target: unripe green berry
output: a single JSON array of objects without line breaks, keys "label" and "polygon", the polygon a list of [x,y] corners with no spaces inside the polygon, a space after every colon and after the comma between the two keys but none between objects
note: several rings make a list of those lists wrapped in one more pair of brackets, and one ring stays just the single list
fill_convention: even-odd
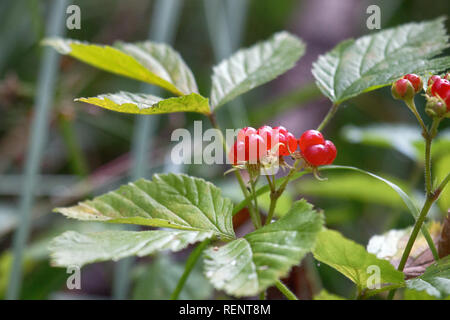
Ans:
[{"label": "unripe green berry", "polygon": [[425,109],[426,114],[432,118],[438,117],[436,118],[441,118],[445,116],[447,112],[447,108],[445,103],[440,99],[436,97],[428,97]]}]

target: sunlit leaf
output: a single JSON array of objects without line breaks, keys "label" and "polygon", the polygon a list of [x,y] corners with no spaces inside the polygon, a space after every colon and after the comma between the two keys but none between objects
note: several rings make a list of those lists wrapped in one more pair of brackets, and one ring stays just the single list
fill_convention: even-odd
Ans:
[{"label": "sunlit leaf", "polygon": [[232,222],[232,204],[230,200],[222,197],[220,189],[202,179],[192,177],[182,174],[158,174],[150,181],[143,179],[122,186],[118,189],[97,197],[92,200],[81,202],[76,206],[64,208],[58,208],[54,210],[68,217],[82,220],[132,224],[195,231],[212,231],[213,235],[225,239],[234,239],[234,233]]},{"label": "sunlit leaf", "polygon": [[160,98],[149,94],[122,92],[124,91],[112,94],[103,94],[96,97],[82,98],[75,99],[76,101],[80,101],[98,106],[110,110],[118,112],[136,114],[157,114],[179,112],[194,112],[206,114],[210,114],[208,99],[194,93],[187,95],[165,99]]},{"label": "sunlit leaf", "polygon": [[423,74],[445,70],[450,67],[450,57],[432,58],[438,55],[448,46],[447,41],[448,39],[444,25],[444,17],[433,20],[419,23],[410,23],[388,29],[362,37],[356,40],[349,40],[342,42],[329,52],[321,57],[314,63],[312,72],[320,89],[333,103],[338,104],[352,97],[390,84],[395,80],[408,73],[414,73]]},{"label": "sunlit leaf", "polygon": [[253,296],[272,285],[281,277],[285,276],[293,265],[298,264],[305,254],[311,250],[316,239],[317,233],[322,229],[323,217],[319,213],[313,210],[311,205],[304,200],[296,202],[288,213],[279,220],[275,222],[248,234],[221,247],[208,249],[205,253],[205,272],[207,277],[217,289],[223,290],[229,294],[236,296]]},{"label": "sunlit leaf", "polygon": [[[344,275],[356,284],[361,290],[369,287],[378,285],[383,286],[401,286],[404,282],[403,273],[396,270],[388,261],[377,258],[376,256],[366,251],[364,247],[346,238],[338,232],[330,230],[325,230],[319,233],[313,253],[316,259],[332,267]],[[375,268],[379,268],[379,282],[376,281],[378,277],[372,277]]]},{"label": "sunlit leaf", "polygon": [[216,108],[244,93],[277,77],[293,67],[299,58],[304,54],[305,46],[301,40],[294,36],[286,32],[279,32],[274,35],[268,40],[258,43],[252,47],[240,50],[227,59],[223,61],[213,68],[211,96],[211,105]]},{"label": "sunlit leaf", "polygon": [[450,256],[441,259],[434,264],[428,267],[423,275],[417,278],[406,281],[406,284],[409,289],[413,289],[419,291],[426,291],[426,293],[432,296],[439,298],[444,298],[450,295]]},{"label": "sunlit leaf", "polygon": [[123,258],[135,255],[139,257],[146,256],[161,250],[179,251],[191,244],[211,237],[215,234],[211,231],[160,230],[150,231],[124,231],[114,230],[95,233],[88,233],[84,234],[73,231],[68,231],[57,237],[52,240],[49,246],[51,254],[51,264],[54,266],[64,267],[69,266],[81,266],[91,263],[111,260],[116,261]]},{"label": "sunlit leaf", "polygon": [[148,41],[136,43],[128,43],[118,42],[113,46],[92,44],[70,39],[52,38],[44,39],[44,44],[48,45],[56,49],[59,53],[71,56],[86,63],[103,70],[159,86],[175,94],[180,95],[198,92],[196,83],[191,71],[184,62],[180,55],[169,46]]}]

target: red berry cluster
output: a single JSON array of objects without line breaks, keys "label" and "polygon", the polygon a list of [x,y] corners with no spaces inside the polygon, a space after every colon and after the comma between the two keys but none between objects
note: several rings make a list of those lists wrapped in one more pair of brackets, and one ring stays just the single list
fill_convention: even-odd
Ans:
[{"label": "red berry cluster", "polygon": [[422,90],[423,83],[421,78],[415,74],[407,74],[400,79],[394,82],[392,86],[392,93],[395,99],[407,99],[411,98],[416,94]]},{"label": "red berry cluster", "polygon": [[317,166],[331,164],[336,157],[337,153],[336,148],[332,142],[324,139],[321,133],[315,130],[309,130],[303,133],[299,140],[283,126],[271,127],[266,125],[261,127],[257,130],[251,127],[247,127],[242,129],[238,132],[237,139],[230,151],[229,156],[230,161],[235,165],[242,163],[257,163],[264,157],[269,154],[275,155],[280,157],[291,155],[296,151],[298,146],[300,146],[301,154],[307,163],[312,166]]},{"label": "red berry cluster", "polygon": [[332,163],[336,157],[337,153],[337,150],[334,144],[330,140],[325,140],[323,136],[319,131],[313,130],[309,130],[304,132],[298,141],[303,158],[311,165],[314,166],[327,165]]},{"label": "red berry cluster", "polygon": [[288,131],[285,127],[281,126],[272,128],[272,127],[266,125],[261,127],[257,130],[251,127],[245,127],[238,132],[237,139],[230,151],[229,156],[231,163],[236,164],[244,162],[257,163],[271,151],[280,156],[287,156],[294,152],[297,148],[297,141],[294,135]]},{"label": "red berry cluster", "polygon": [[448,112],[450,112],[450,74],[448,74],[443,78],[441,78],[441,77],[437,75],[433,75],[428,81],[428,85],[429,89],[428,91],[431,95],[432,96],[438,98],[444,102],[446,106]]}]

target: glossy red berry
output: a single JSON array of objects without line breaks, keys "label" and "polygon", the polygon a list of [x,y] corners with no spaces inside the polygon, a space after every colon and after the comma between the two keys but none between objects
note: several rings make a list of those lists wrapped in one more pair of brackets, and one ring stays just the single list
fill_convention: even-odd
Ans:
[{"label": "glossy red berry", "polygon": [[328,161],[327,160],[326,164],[332,164],[335,159],[337,155],[337,150],[335,146],[332,141],[326,140],[324,144],[324,145],[327,149],[327,152],[329,156]]},{"label": "glossy red berry", "polygon": [[236,165],[241,162],[247,161],[245,157],[246,152],[245,151],[245,143],[241,141],[236,141],[232,147],[228,155],[230,162],[234,165]]},{"label": "glossy red berry", "polygon": [[262,137],[257,134],[251,134],[248,138],[248,143],[246,139],[245,148],[246,161],[248,161],[251,163],[257,163],[266,153],[267,148],[265,143]]},{"label": "glossy red berry", "polygon": [[309,130],[304,132],[298,141],[303,158],[312,166],[318,166],[331,164],[335,159],[337,154],[337,150],[335,146],[331,141],[325,140],[323,136],[319,131],[315,130]]},{"label": "glossy red berry", "polygon": [[237,141],[244,141],[246,136],[248,136],[252,134],[256,134],[257,132],[257,130],[252,127],[246,127],[242,129],[238,132],[237,139]]},{"label": "glossy red berry", "polygon": [[434,75],[430,77],[427,84],[428,86],[432,86],[433,84],[436,80],[440,80],[441,78],[441,77],[437,75]]},{"label": "glossy red berry", "polygon": [[422,90],[423,83],[421,78],[417,75],[415,74],[407,74],[402,78],[408,80],[412,85],[414,89],[415,93],[417,93]]},{"label": "glossy red berry", "polygon": [[306,130],[301,136],[298,141],[299,147],[300,145],[300,150],[303,152],[307,147],[318,144],[324,144],[325,141],[322,134],[319,131],[315,130]]},{"label": "glossy red berry", "polygon": [[431,94],[436,97],[441,98],[439,99],[443,100],[446,105],[447,109],[447,111],[450,111],[450,81],[449,81],[445,79],[437,79],[433,84],[431,88]]},{"label": "glossy red berry", "polygon": [[283,126],[276,126],[278,127],[274,127],[273,129],[286,136],[288,132],[288,130]]},{"label": "glossy red berry", "polygon": [[318,145],[313,145],[306,148],[303,152],[303,156],[307,162],[311,165],[315,166],[319,166],[323,165],[328,164],[328,163],[330,156],[327,150],[329,149],[324,145],[322,144],[316,144]]},{"label": "glossy red berry", "polygon": [[288,131],[286,135],[279,133],[280,138],[279,155],[282,156],[287,156],[294,152],[297,148],[297,140],[293,134],[289,132]]}]

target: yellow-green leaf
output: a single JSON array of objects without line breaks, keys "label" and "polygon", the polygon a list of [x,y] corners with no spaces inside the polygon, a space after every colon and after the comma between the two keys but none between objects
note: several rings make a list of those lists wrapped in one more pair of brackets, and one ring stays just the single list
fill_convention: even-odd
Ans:
[{"label": "yellow-green leaf", "polygon": [[[344,275],[356,284],[360,289],[364,289],[373,286],[372,288],[378,285],[382,286],[385,285],[404,286],[404,277],[403,273],[396,270],[388,261],[378,258],[373,254],[368,253],[364,247],[346,238],[338,232],[325,229],[318,235],[315,248],[313,251],[314,257],[318,260],[332,267]],[[379,278],[372,276],[377,267],[379,271]]]},{"label": "yellow-green leaf", "polygon": [[96,97],[82,98],[75,99],[76,101],[80,101],[98,106],[110,110],[118,112],[136,114],[156,114],[180,112],[195,112],[209,115],[210,111],[208,99],[198,94],[194,93],[187,95],[165,99],[160,98],[149,94],[122,92],[110,94],[103,94]]},{"label": "yellow-green leaf", "polygon": [[86,63],[103,70],[159,86],[177,95],[190,94],[188,93],[198,92],[196,83],[191,71],[184,62],[180,55],[169,46],[148,41],[133,44],[129,43],[118,42],[113,46],[93,44],[70,39],[54,38],[49,38],[44,40],[44,44],[48,45],[56,49],[59,53],[71,56]]}]

